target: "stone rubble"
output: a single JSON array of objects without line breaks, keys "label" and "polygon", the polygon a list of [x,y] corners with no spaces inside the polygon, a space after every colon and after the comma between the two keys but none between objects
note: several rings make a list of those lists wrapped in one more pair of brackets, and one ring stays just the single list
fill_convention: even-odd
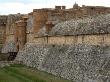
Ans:
[{"label": "stone rubble", "polygon": [[93,17],[84,18],[75,20],[74,19],[67,21],[56,24],[52,29],[49,34],[50,36],[57,35],[74,35],[89,34],[99,34],[106,33],[110,33],[110,14],[105,15],[93,16],[95,17],[91,16]]},{"label": "stone rubble", "polygon": [[51,73],[55,75],[60,76],[67,79],[77,82],[110,82],[110,54],[109,49],[110,51],[110,46],[104,45],[87,45],[83,44],[75,45],[37,45],[33,43],[27,43],[22,51],[19,52],[15,60],[17,62],[19,62],[28,66],[37,68],[37,69],[45,71],[49,73]]},{"label": "stone rubble", "polygon": [[10,61],[0,61],[0,68],[6,67],[7,66],[11,66],[9,65],[14,64],[14,62],[12,61],[8,62]]}]

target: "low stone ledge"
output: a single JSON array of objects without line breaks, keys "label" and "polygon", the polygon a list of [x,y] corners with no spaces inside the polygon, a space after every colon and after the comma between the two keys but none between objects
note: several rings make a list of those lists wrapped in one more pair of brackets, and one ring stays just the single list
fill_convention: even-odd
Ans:
[{"label": "low stone ledge", "polygon": [[15,63],[12,61],[0,61],[0,68],[2,68],[6,66],[9,66]]}]

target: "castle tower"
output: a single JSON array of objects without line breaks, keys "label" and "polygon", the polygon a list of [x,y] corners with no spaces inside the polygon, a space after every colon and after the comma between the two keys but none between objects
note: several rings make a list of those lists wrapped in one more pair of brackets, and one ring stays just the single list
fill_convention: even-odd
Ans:
[{"label": "castle tower", "polygon": [[41,28],[45,25],[47,20],[48,20],[48,10],[46,9],[34,9],[33,12],[33,18],[34,16],[33,25],[34,35],[37,36],[37,34]]}]

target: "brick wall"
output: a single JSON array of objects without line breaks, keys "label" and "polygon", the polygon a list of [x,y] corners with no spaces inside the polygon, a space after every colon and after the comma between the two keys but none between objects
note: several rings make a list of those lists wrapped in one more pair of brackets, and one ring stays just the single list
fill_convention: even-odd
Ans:
[{"label": "brick wall", "polygon": [[48,16],[47,10],[38,9],[34,9],[33,12],[33,18],[34,18],[33,22],[34,34],[36,34],[45,24],[47,20]]}]

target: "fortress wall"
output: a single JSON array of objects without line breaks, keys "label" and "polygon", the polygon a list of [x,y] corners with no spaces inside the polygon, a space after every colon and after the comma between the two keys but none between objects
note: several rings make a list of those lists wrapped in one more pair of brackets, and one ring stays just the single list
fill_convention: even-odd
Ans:
[{"label": "fortress wall", "polygon": [[19,20],[17,24],[19,31],[18,29],[19,33],[18,31],[18,37],[19,49],[22,49],[26,42],[26,21],[22,20],[20,20],[20,22]]},{"label": "fortress wall", "polygon": [[110,51],[110,45],[89,45],[85,44],[73,45],[53,45],[55,46],[49,45],[41,45],[34,43],[27,43],[24,48],[20,51],[19,51],[17,56],[15,60],[18,64],[18,61],[25,65],[36,68],[40,70],[45,71],[49,73],[53,74],[57,76],[61,76],[62,77],[73,81],[74,82],[110,82],[110,72],[109,74],[110,68],[110,54],[109,49]]},{"label": "fortress wall", "polygon": [[[70,44],[74,45],[81,44],[96,45],[104,45],[102,44],[110,45],[110,34],[95,35],[86,35],[72,36],[59,36],[45,37],[36,37],[36,38],[32,35],[34,34],[27,34],[27,39],[26,37],[27,43],[44,44],[43,45],[47,44],[58,45],[64,45],[65,44],[72,45]],[[11,35],[7,36],[6,42],[13,41],[14,41],[14,35]]]},{"label": "fortress wall", "polygon": [[42,28],[45,24],[48,18],[48,15],[47,10],[43,9],[45,10],[39,9],[34,9],[33,12],[33,19],[34,17],[33,22],[33,30],[35,34],[41,29],[41,26]]},{"label": "fortress wall", "polygon": [[14,35],[11,35],[11,34],[7,36],[6,39],[6,40],[2,48],[2,51],[0,52],[4,53],[13,52],[17,52],[17,48],[16,47]]},{"label": "fortress wall", "polygon": [[53,36],[55,37],[48,37],[48,44],[65,44],[65,37],[63,36],[58,36],[60,37]]},{"label": "fortress wall", "polygon": [[6,38],[6,42],[13,41],[14,41],[14,35],[8,35]]},{"label": "fortress wall", "polygon": [[103,34],[101,35],[88,35],[84,36],[84,40],[83,43],[95,45],[105,44],[110,45],[110,34]]},{"label": "fortress wall", "polygon": [[[81,26],[83,23],[83,21],[81,25],[79,21],[79,26],[76,30],[76,35],[72,31],[70,31],[74,29],[70,29],[69,33],[64,30],[62,29],[67,28],[64,23],[63,27],[62,24],[58,27],[53,30],[56,31],[54,35],[55,36],[51,36],[39,37],[37,35],[40,30],[45,24],[48,19],[47,18],[48,14],[47,11],[41,12],[43,10],[34,10],[33,14],[33,18],[30,24],[29,20],[27,26],[31,28],[26,32],[28,32],[26,36],[27,38],[27,42],[23,48],[23,49],[19,51],[15,61],[19,61],[21,63],[31,67],[34,67],[40,70],[45,71],[49,73],[53,74],[57,76],[60,76],[64,78],[69,79],[76,82],[110,82],[110,58],[110,51],[109,53],[110,47],[110,34],[104,34],[105,33],[109,33],[109,26],[101,26],[101,28],[99,26],[92,26],[86,28],[86,27]],[[75,17],[79,17],[82,16],[80,12],[78,15],[74,13]],[[75,36],[63,36],[63,34],[72,34]],[[91,13],[90,10],[88,14],[87,12],[87,15],[92,15],[97,12],[95,12]],[[56,13],[58,16],[59,16],[62,14],[60,13]],[[87,35],[78,35],[80,34],[89,34]],[[70,25],[72,23],[67,23],[67,25]],[[63,31],[57,31],[58,29]],[[58,34],[61,36],[56,36]],[[98,22],[101,23],[105,23],[103,22]],[[96,27],[96,29],[92,28],[95,27]],[[99,31],[102,29],[102,32]],[[33,32],[33,34],[29,33],[32,32]],[[104,18],[100,18],[100,20],[102,19]],[[106,28],[103,30],[102,28]],[[107,19],[109,17],[108,15]],[[58,20],[57,24],[59,22]],[[99,34],[102,33],[104,33],[103,34]],[[55,21],[56,23],[56,18]],[[72,27],[75,25],[71,26]],[[61,32],[64,31],[66,32]]]},{"label": "fortress wall", "polygon": [[65,36],[65,44],[73,44],[77,43],[77,36],[72,37],[74,36]]},{"label": "fortress wall", "polygon": [[39,44],[47,44],[47,37],[38,37],[40,38],[35,38],[33,41],[34,43]]},{"label": "fortress wall", "polygon": [[32,42],[33,40],[33,34],[29,34],[31,33],[27,34],[26,33],[26,38],[27,42]]},{"label": "fortress wall", "polygon": [[110,44],[110,34],[106,34],[108,35],[104,35],[104,43],[106,44]]},{"label": "fortress wall", "polygon": [[108,44],[109,46],[110,42],[110,34],[103,34],[99,35],[85,35],[71,36],[59,36],[45,37],[37,37],[32,40],[31,38],[32,36],[31,37],[29,36],[28,35],[29,39],[27,42],[33,42],[37,44],[55,44],[59,45],[66,44],[82,44],[82,43],[86,44],[95,45],[99,45],[103,43],[104,44]]},{"label": "fortress wall", "polygon": [[88,36],[84,36],[83,41],[83,43],[95,45],[101,45],[99,44],[104,43],[104,39],[103,41],[104,35],[86,35]]},{"label": "fortress wall", "polygon": [[5,32],[6,26],[2,26],[1,24],[0,29],[0,44],[3,44],[5,41]]},{"label": "fortress wall", "polygon": [[14,34],[14,33],[16,29],[15,26],[16,28],[16,24],[14,23],[10,26],[9,33],[10,34]]}]

